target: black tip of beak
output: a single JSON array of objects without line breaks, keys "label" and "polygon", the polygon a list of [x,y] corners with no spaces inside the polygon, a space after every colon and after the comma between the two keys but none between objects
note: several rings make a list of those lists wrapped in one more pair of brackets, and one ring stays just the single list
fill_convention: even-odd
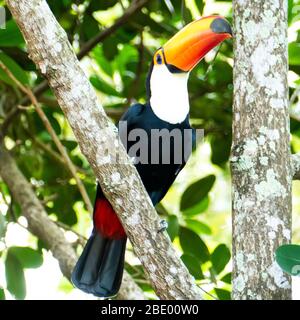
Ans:
[{"label": "black tip of beak", "polygon": [[232,37],[232,30],[230,24],[224,19],[220,18],[216,18],[211,24],[210,26],[211,30],[215,33],[227,33],[231,35]]}]

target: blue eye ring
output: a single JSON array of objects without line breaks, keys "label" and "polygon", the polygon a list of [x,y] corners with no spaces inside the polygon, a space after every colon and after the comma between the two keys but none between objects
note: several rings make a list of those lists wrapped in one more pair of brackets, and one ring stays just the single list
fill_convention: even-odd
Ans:
[{"label": "blue eye ring", "polygon": [[156,59],[157,64],[162,64],[162,58],[160,54],[157,54]]}]

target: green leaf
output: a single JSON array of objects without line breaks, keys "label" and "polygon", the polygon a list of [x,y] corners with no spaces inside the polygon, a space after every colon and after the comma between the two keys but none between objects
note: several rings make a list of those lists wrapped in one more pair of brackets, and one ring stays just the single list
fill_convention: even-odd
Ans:
[{"label": "green leaf", "polygon": [[232,272],[228,273],[220,279],[222,281],[228,284],[231,284],[232,274],[230,273]]},{"label": "green leaf", "polygon": [[5,300],[6,299],[4,289],[2,288],[0,288],[0,300]]},{"label": "green leaf", "polygon": [[[297,5],[298,4],[294,3],[294,0],[288,0],[288,21],[289,27],[293,22],[295,21],[293,21],[295,17],[297,17],[299,13],[299,9],[298,9]],[[297,1],[298,0],[295,0],[295,2]],[[298,3],[299,5],[299,2]]]},{"label": "green leaf", "polygon": [[119,40],[115,37],[117,36],[112,36],[110,37],[109,37],[102,42],[102,46],[104,55],[108,60],[112,61],[118,53],[119,52],[118,48]]},{"label": "green leaf", "polygon": [[214,135],[211,140],[211,148],[212,152],[211,159],[212,163],[221,166],[225,164],[229,158],[231,145],[231,140],[229,136],[226,136]]},{"label": "green leaf", "polygon": [[[0,52],[0,59],[3,63],[11,72],[15,77],[18,80],[23,84],[27,84],[29,83],[29,79],[27,73],[12,59],[8,56],[2,52]],[[1,67],[0,70],[0,79],[10,85],[16,86],[16,85],[13,80],[12,81],[9,77]]]},{"label": "green leaf", "polygon": [[138,53],[136,48],[131,45],[129,45],[125,44],[120,52],[114,61],[116,62],[117,68],[121,75],[127,74],[125,73],[128,72],[128,67],[127,65],[128,63],[137,62],[138,58]]},{"label": "green leaf", "polygon": [[14,20],[9,20],[6,24],[6,25],[5,29],[0,29],[0,47],[12,47],[19,46],[24,44],[24,40],[22,35],[19,29]]},{"label": "green leaf", "polygon": [[191,22],[193,19],[192,15],[190,10],[185,6],[183,11],[183,15],[182,17],[185,25]]},{"label": "green leaf", "polygon": [[62,144],[67,148],[69,152],[73,151],[78,145],[78,143],[76,141],[72,140],[67,140],[61,139]]},{"label": "green leaf", "polygon": [[183,211],[183,215],[186,216],[192,217],[204,212],[208,209],[209,205],[209,197],[207,196],[205,196],[204,199],[194,206],[195,207],[189,208]]},{"label": "green leaf", "polygon": [[168,218],[168,226],[167,231],[170,237],[170,238],[172,242],[177,235],[178,235],[179,229],[179,225],[177,216],[173,215],[170,215]]},{"label": "green leaf", "polygon": [[153,295],[154,293],[152,286],[148,283],[146,283],[143,281],[144,282],[139,282],[137,279],[136,281],[138,285],[142,290],[142,291],[147,292],[151,292]]},{"label": "green leaf", "polygon": [[23,268],[37,268],[41,266],[43,262],[43,257],[41,253],[29,247],[9,247],[9,252],[18,259],[21,264]]},{"label": "green leaf", "polygon": [[113,96],[119,97],[121,96],[119,92],[117,91],[107,83],[100,79],[98,76],[94,75],[90,77],[90,80],[93,86],[98,90],[108,95]]},{"label": "green leaf", "polygon": [[217,297],[221,300],[231,300],[231,294],[228,290],[217,288],[213,289],[215,290]]},{"label": "green leaf", "polygon": [[[214,64],[213,70],[209,73],[209,81],[213,83],[214,83],[215,87],[218,88],[222,88],[223,86],[227,87],[230,82],[231,84],[233,80],[232,75],[232,67],[230,64],[223,62],[225,61],[220,61],[216,60]],[[222,77],[218,76],[222,73]]]},{"label": "green leaf", "polygon": [[192,255],[197,258],[203,263],[209,260],[210,256],[209,251],[206,245],[200,237],[193,231],[187,228],[183,227],[180,228],[179,236],[180,244],[185,255],[186,254]]},{"label": "green leaf", "polygon": [[39,251],[42,255],[42,250],[44,249],[48,251],[49,249],[50,251],[50,247],[44,242],[40,239],[38,239],[37,246],[38,253]]},{"label": "green leaf", "polygon": [[292,65],[300,65],[300,43],[295,42],[291,42],[288,47],[289,53],[289,64]]},{"label": "green leaf", "polygon": [[64,0],[62,1],[63,3],[65,8],[66,8],[71,5],[72,1],[73,0]]},{"label": "green leaf", "polygon": [[211,229],[208,225],[201,222],[197,220],[191,219],[185,219],[186,225],[187,223],[188,228],[194,231],[198,234],[204,234],[211,235],[212,233]]},{"label": "green leaf", "polygon": [[40,154],[35,153],[32,149],[17,159],[18,164],[23,173],[25,174],[27,178],[29,178],[33,177],[38,178],[42,171],[42,162],[43,160]]},{"label": "green leaf", "polygon": [[73,205],[78,199],[79,194],[76,185],[64,185],[60,186],[54,186],[50,194],[56,193],[58,195],[54,202],[53,207],[46,207],[48,214],[54,214],[57,216],[58,220],[70,226],[71,226],[77,223],[78,219]]},{"label": "green leaf", "polygon": [[[48,110],[43,111],[45,112],[48,119],[51,123],[51,125],[55,131],[56,134],[59,135],[61,134],[61,127],[59,122],[55,116],[55,113],[51,110],[48,109]],[[44,130],[44,125],[42,122],[42,124]]]},{"label": "green leaf", "polygon": [[131,265],[125,262],[125,268],[128,273],[133,276],[134,279],[144,279],[145,281],[146,277],[143,268],[141,265]]},{"label": "green leaf", "polygon": [[15,296],[16,299],[24,299],[26,295],[26,289],[24,273],[23,268],[19,260],[13,253],[9,251],[6,258],[5,263],[5,269],[7,288],[10,293]]},{"label": "green leaf", "polygon": [[215,177],[214,175],[210,175],[200,180],[199,180],[188,187],[184,192],[181,199],[180,206],[180,211],[184,211],[195,206],[200,202],[207,196],[213,185],[215,181]]},{"label": "green leaf", "polygon": [[203,1],[204,0],[198,0],[196,1],[195,2],[195,3],[198,9],[200,14],[202,15],[203,14],[203,10],[205,5]]},{"label": "green leaf", "polygon": [[220,244],[220,245],[216,247],[214,251],[211,255],[211,261],[215,272],[218,274],[223,270],[229,261],[231,256],[230,251],[225,244]]},{"label": "green leaf", "polygon": [[106,59],[103,53],[102,47],[98,46],[92,52],[92,56],[95,60],[99,66],[105,73],[111,77],[113,76],[113,69],[110,62]]},{"label": "green leaf", "polygon": [[85,37],[85,39],[89,39],[95,36],[99,31],[99,25],[97,21],[90,15],[84,15],[84,18],[82,24],[81,22],[81,27],[83,30]]},{"label": "green leaf", "polygon": [[198,280],[204,278],[199,261],[193,256],[188,254],[183,254],[181,257],[181,259],[184,263],[193,277]]},{"label": "green leaf", "polygon": [[290,244],[286,245],[283,245],[278,248],[277,249],[275,253],[276,257],[276,260],[279,266],[286,272],[294,276],[300,275],[300,245]]}]

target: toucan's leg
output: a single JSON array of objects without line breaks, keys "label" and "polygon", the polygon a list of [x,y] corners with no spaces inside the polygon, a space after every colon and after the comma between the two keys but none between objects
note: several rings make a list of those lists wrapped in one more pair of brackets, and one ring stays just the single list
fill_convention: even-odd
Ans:
[{"label": "toucan's leg", "polygon": [[165,220],[163,218],[160,222],[160,226],[158,230],[158,233],[166,231],[168,227],[168,222]]}]

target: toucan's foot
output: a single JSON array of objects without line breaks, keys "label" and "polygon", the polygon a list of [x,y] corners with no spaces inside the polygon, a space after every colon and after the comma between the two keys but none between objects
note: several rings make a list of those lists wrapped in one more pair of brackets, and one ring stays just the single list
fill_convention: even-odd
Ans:
[{"label": "toucan's foot", "polygon": [[158,231],[158,233],[166,231],[166,230],[168,227],[168,222],[165,220],[161,220],[160,223],[160,227]]}]

